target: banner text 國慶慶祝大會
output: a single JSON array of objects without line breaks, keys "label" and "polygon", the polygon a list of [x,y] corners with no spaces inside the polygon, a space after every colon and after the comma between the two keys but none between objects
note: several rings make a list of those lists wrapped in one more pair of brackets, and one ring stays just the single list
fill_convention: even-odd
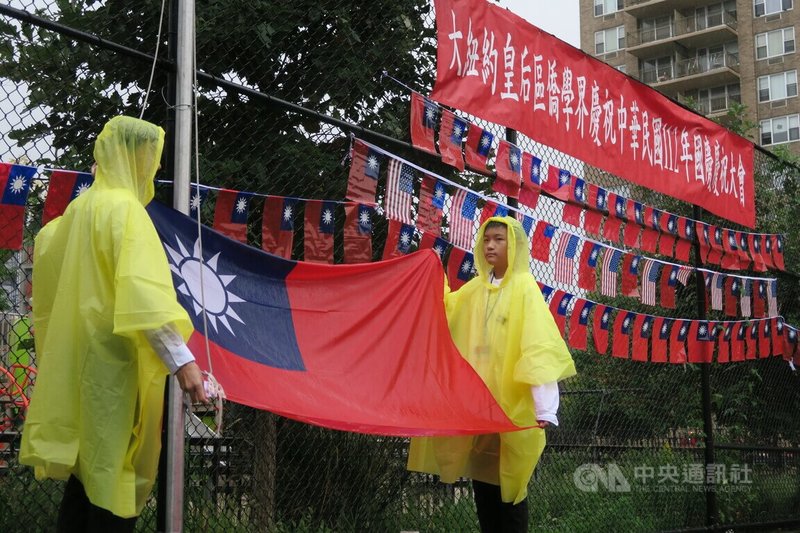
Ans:
[{"label": "banner text \u570b\u6176\u6176\u795d\u5927\u6703", "polygon": [[493,122],[516,129],[533,139],[629,181],[702,207],[717,215],[752,228],[755,223],[753,172],[753,144],[715,123],[678,105],[656,91],[528,23],[512,13],[484,0],[435,0],[438,42],[437,77],[432,96],[435,100]]}]

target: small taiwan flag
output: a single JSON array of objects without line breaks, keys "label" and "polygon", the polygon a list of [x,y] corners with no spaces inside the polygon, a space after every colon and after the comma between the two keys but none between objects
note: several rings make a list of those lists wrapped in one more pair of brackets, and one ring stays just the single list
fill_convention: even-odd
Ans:
[{"label": "small taiwan flag", "polygon": [[4,184],[2,196],[0,200],[0,249],[18,250],[22,247],[26,200],[29,193],[31,180],[36,173],[36,168],[20,165],[14,165],[6,163],[0,163],[0,183]]},{"label": "small taiwan flag", "polygon": [[246,192],[230,190],[220,190],[218,193],[215,208],[215,212],[213,224],[213,228],[226,235],[243,243],[247,243],[247,225],[249,210],[250,193]]},{"label": "small taiwan flag", "polygon": [[412,91],[411,100],[411,122],[410,126],[412,143],[415,147],[432,154],[436,154],[434,138],[439,112],[439,106],[432,101],[418,93]]},{"label": "small taiwan flag", "polygon": [[468,132],[465,148],[465,152],[466,166],[473,170],[483,173],[487,173],[487,159],[493,145],[494,135],[490,132],[475,125],[471,125]]},{"label": "small taiwan flag", "polygon": [[42,225],[46,225],[49,221],[62,215],[69,203],[89,188],[93,182],[93,176],[89,173],[61,170],[51,172],[48,190],[43,212]]}]

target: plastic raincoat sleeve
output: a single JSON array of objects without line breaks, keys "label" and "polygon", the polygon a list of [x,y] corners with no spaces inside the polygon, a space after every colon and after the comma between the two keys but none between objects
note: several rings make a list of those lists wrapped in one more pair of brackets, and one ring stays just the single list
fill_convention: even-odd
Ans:
[{"label": "plastic raincoat sleeve", "polygon": [[536,386],[562,380],[576,374],[574,362],[568,349],[552,316],[537,284],[532,279],[531,287],[525,294],[521,346],[522,356],[514,370],[514,380]]}]

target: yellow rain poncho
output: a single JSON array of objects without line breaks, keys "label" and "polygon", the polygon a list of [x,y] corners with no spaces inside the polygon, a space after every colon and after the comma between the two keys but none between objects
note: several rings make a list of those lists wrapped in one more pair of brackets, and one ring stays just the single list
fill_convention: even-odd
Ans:
[{"label": "yellow rain poncho", "polygon": [[[478,275],[459,290],[445,295],[449,327],[454,341],[460,352],[480,375],[510,419],[519,426],[533,426],[537,423],[531,387],[561,380],[576,374],[573,361],[539,289],[529,270],[527,237],[520,223],[512,217],[492,217],[481,226],[477,237],[474,254]],[[473,436],[414,438],[409,451],[408,469],[440,475],[441,481],[451,483],[461,476],[501,486],[502,501],[518,503],[526,497],[528,483],[545,445],[545,430],[536,428],[501,434]],[[483,233],[489,221],[503,222],[508,228],[508,269],[499,286],[492,285],[488,278],[491,268],[483,254]]]},{"label": "yellow rain poncho", "polygon": [[38,376],[23,433],[19,462],[35,467],[36,478],[66,479],[72,473],[82,482],[90,502],[123,518],[139,515],[154,483],[158,461],[165,376],[169,373],[142,333],[173,322],[187,339],[192,327],[187,314],[177,302],[165,253],[144,206],[154,197],[153,181],[163,148],[164,130],[145,121],[117,116],[106,124],[95,143],[96,177],[94,186],[70,204],[64,215],[45,226],[36,239],[33,274],[33,314]]}]

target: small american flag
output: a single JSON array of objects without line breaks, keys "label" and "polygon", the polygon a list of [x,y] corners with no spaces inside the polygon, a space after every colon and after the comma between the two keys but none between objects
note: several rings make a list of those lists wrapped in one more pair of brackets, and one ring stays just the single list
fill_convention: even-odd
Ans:
[{"label": "small american flag", "polygon": [[659,262],[648,259],[646,259],[642,275],[642,282],[641,299],[642,303],[653,306],[656,305],[656,284],[660,275],[661,265]]},{"label": "small american flag", "polygon": [[453,196],[451,208],[449,213],[450,231],[450,241],[456,246],[466,250],[472,248],[474,231],[475,213],[477,206],[477,197],[475,194],[462,189],[458,189]]},{"label": "small american flag", "polygon": [[752,283],[752,279],[744,279],[742,283],[742,287],[740,301],[741,313],[743,317],[751,317],[751,305]]},{"label": "small american flag", "polygon": [[617,293],[617,282],[618,272],[622,255],[621,251],[616,249],[606,248],[603,259],[602,268],[601,293],[604,295],[614,297]]},{"label": "small american flag", "polygon": [[778,315],[777,300],[777,280],[772,280],[768,282],[769,284],[769,290],[767,294],[768,306],[768,314],[770,317],[774,317]]},{"label": "small american flag", "polygon": [[579,240],[578,236],[565,233],[561,233],[560,239],[556,254],[555,273],[555,280],[566,284],[572,284],[574,280],[574,258],[577,251]]},{"label": "small american flag", "polygon": [[413,222],[411,215],[411,206],[414,189],[415,174],[413,168],[393,158],[389,163],[387,177],[387,189],[385,201],[386,214],[387,218],[411,225]]},{"label": "small american flag", "polygon": [[721,311],[723,308],[723,290],[726,276],[724,274],[714,273],[711,280],[711,306],[713,310]]},{"label": "small american flag", "polygon": [[687,285],[689,277],[693,271],[693,269],[681,265],[677,274],[677,278],[680,283],[685,286]]}]

